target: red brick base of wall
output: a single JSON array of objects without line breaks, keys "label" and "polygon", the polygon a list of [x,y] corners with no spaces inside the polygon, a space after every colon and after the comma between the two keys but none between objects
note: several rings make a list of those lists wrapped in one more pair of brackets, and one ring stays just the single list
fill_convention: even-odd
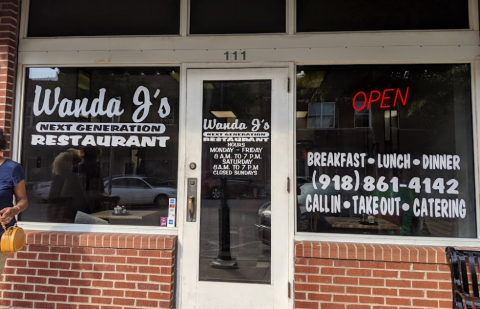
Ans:
[{"label": "red brick base of wall", "polygon": [[295,308],[327,309],[407,309],[452,308],[452,295],[449,266],[445,256],[445,248],[441,247],[389,245],[349,244],[305,241],[295,243]]},{"label": "red brick base of wall", "polygon": [[0,305],[27,308],[64,309],[114,309],[147,308],[174,308],[174,292],[176,236],[140,235],[28,231],[27,236],[27,244],[23,251],[10,255],[0,283]]}]

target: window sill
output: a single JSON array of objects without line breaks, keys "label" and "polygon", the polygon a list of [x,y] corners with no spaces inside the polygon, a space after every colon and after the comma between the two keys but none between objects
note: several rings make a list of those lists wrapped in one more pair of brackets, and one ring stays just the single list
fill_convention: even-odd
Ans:
[{"label": "window sill", "polygon": [[27,222],[18,222],[18,225],[27,230],[65,232],[80,232],[103,233],[111,233],[134,234],[157,235],[166,235],[175,236],[179,234],[177,228],[172,228],[152,226],[136,226],[114,225],[77,224],[49,223]]},{"label": "window sill", "polygon": [[480,247],[480,239],[476,238],[465,238],[427,237],[396,236],[374,235],[352,234],[315,233],[305,233],[296,233],[294,237],[294,241],[304,241],[323,242],[344,243],[371,244],[402,245],[439,246],[452,246],[452,245],[460,247]]}]

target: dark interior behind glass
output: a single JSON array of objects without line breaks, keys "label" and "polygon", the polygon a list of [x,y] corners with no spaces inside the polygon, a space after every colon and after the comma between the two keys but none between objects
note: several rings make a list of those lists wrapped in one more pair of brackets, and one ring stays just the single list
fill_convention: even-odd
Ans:
[{"label": "dark interior behind glass", "polygon": [[316,232],[439,237],[476,237],[476,215],[474,179],[472,108],[470,66],[466,64],[433,64],[429,65],[361,65],[329,66],[300,66],[297,70],[297,122],[296,126],[297,214],[297,230],[303,232]]},{"label": "dark interior behind glass", "polygon": [[380,0],[359,1],[355,0],[332,1],[328,0],[296,0],[297,32],[355,31],[400,30],[457,29],[469,29],[468,6],[468,0],[424,0],[420,1],[410,0],[396,0],[387,2]]},{"label": "dark interior behind glass", "polygon": [[252,0],[237,1],[231,0],[218,1],[216,0],[190,0],[190,34],[238,34],[261,33],[285,33],[286,29],[286,0],[262,0],[264,1]]},{"label": "dark interior behind glass", "polygon": [[69,0],[31,0],[30,5],[28,27],[28,37],[76,36],[141,35],[178,35],[180,27],[180,0],[145,0],[127,1],[105,0],[98,1],[92,0],[73,1]]}]

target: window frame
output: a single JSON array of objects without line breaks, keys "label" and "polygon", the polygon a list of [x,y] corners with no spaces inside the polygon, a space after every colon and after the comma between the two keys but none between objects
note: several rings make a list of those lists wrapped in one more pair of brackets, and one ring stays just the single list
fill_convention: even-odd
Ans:
[{"label": "window frame", "polygon": [[[443,62],[425,62],[379,63],[358,64],[346,63],[324,63],[320,64],[316,63],[302,64],[297,64],[295,71],[297,75],[299,70],[303,73],[304,69],[309,66],[314,67],[318,66],[333,67],[338,67],[347,66],[352,67],[366,65],[374,67],[384,65],[388,66],[415,65],[452,65],[457,64],[469,65],[470,69],[470,92],[473,131],[472,136],[472,162],[476,170],[480,163],[477,157],[478,149],[477,147],[478,143],[476,139],[480,128],[477,126],[479,117],[475,117],[475,113],[477,106],[475,99],[477,88],[480,83],[478,79],[474,79],[476,71],[480,65],[480,61],[459,61],[451,62],[445,61]],[[388,244],[390,238],[406,238],[411,240],[405,243],[401,240],[398,242],[402,244],[411,244],[411,241],[421,243],[425,240],[430,244],[436,244],[438,240],[442,241],[443,246],[443,240],[455,240],[465,241],[469,243],[473,240],[480,239],[480,209],[475,212],[476,237],[463,238],[461,237],[438,237],[410,236],[369,234],[367,239],[377,238],[380,243]],[[298,214],[296,211],[294,226],[295,224],[295,239],[305,240],[310,241],[317,235],[317,238],[323,235],[327,237],[333,237],[341,242],[365,242],[365,235],[361,234],[347,233],[319,232],[312,232],[298,231]],[[478,196],[480,181],[478,172],[472,172],[475,183],[472,195],[475,199],[476,206],[479,204]],[[295,122],[295,139],[294,144],[295,150],[295,178],[306,176],[299,176],[296,172],[298,168],[297,153],[298,155],[296,134],[299,130]],[[388,128],[399,128],[399,118],[396,113],[397,109],[380,109],[385,113],[395,111],[395,116],[391,116],[392,122],[396,124]],[[296,112],[297,100],[297,90],[296,83],[299,79],[295,78],[295,100],[292,105],[295,105],[294,112]],[[306,128],[311,130],[318,131],[326,130],[323,128]],[[371,126],[371,113],[372,109],[368,109],[369,115],[369,123]],[[361,128],[355,127],[355,123],[353,129],[361,130],[370,128],[363,127]],[[298,210],[296,197],[295,209]],[[352,236],[356,236],[351,240],[347,239]],[[444,245],[452,245],[447,241]],[[306,103],[302,97],[301,103]],[[302,127],[300,131],[305,130]]]},{"label": "window frame", "polygon": [[[448,246],[454,244],[460,246],[478,246],[480,243],[480,209],[477,208],[476,215],[476,237],[470,238],[436,237],[411,236],[389,235],[369,235],[366,237],[362,234],[352,234],[301,232],[297,231],[297,212],[295,216],[295,241],[318,241],[321,239],[328,239],[329,242],[382,244],[399,245],[410,245],[415,244],[420,245],[443,246]],[[478,197],[480,181],[480,176],[478,168],[480,165],[480,158],[478,157],[480,144],[477,139],[480,134],[480,115],[478,115],[479,103],[475,98],[479,98],[480,83],[480,79],[474,76],[480,76],[480,61],[447,61],[435,63],[429,62],[425,64],[470,64],[471,94],[473,138],[473,164],[475,168],[474,175],[475,184],[474,187],[474,194],[477,206],[479,205],[480,201]],[[354,65],[351,63],[321,63],[310,63],[307,65]],[[401,64],[424,64],[419,62],[403,62],[394,64]],[[387,65],[392,63],[367,63],[370,65]],[[296,103],[296,84],[295,86],[295,101]],[[295,66],[306,66],[303,64],[298,64]],[[297,161],[295,150],[295,166]],[[295,136],[296,134],[296,124],[295,127]],[[295,177],[298,177],[295,172]]]},{"label": "window frame", "polygon": [[[123,233],[161,235],[178,235],[178,220],[175,227],[148,226],[140,225],[108,225],[86,224],[62,223],[44,222],[18,221],[18,225],[27,229],[47,231],[84,232],[115,233]],[[37,68],[43,67],[47,68],[54,67],[77,68],[87,67],[87,65],[66,64],[60,65],[55,64],[49,65],[19,65],[18,73],[16,77],[16,83],[21,86],[16,88],[16,99],[14,103],[16,112],[12,128],[13,132],[12,137],[11,158],[20,163],[22,159],[22,143],[21,141],[24,131],[23,127],[25,106],[23,104],[26,94],[26,82],[27,72],[30,67]],[[103,68],[108,67],[117,68],[137,67],[140,65],[107,65],[102,64],[98,65],[89,65],[89,67],[96,67]],[[180,64],[160,64],[145,66],[154,68],[156,67],[181,69]],[[179,162],[180,139],[178,142],[179,147],[177,159]],[[179,84],[179,97],[181,97],[182,90]],[[128,177],[122,180],[136,179],[134,177]],[[141,179],[137,180],[142,182],[150,187],[146,182]],[[176,206],[178,213],[178,195]]]}]

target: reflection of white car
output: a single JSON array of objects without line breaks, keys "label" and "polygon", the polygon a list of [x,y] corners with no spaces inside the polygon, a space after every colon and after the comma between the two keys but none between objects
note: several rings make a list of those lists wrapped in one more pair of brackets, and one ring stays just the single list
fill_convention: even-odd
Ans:
[{"label": "reflection of white car", "polygon": [[316,190],[312,183],[305,183],[299,187],[299,189],[297,193],[297,203],[300,209],[301,213],[307,212],[306,211],[306,200],[308,195],[312,196],[311,197],[315,194],[324,195],[331,195],[336,193],[335,188],[334,190],[333,184],[329,185],[325,190],[321,189],[321,185],[322,184],[316,183],[317,188]]},{"label": "reflection of white car", "polygon": [[[314,195],[324,196],[328,196],[329,199],[330,196],[340,194],[342,201],[352,201],[352,195],[362,195],[361,184],[358,191],[350,190],[336,190],[332,181],[325,189],[322,189],[322,185],[318,182],[316,182],[317,190],[312,183],[306,183],[300,186],[297,192],[297,203],[300,210],[302,214],[306,211],[306,204],[307,196],[310,195],[310,198],[314,199]],[[338,216],[351,216],[354,214],[350,212],[354,208],[347,209],[341,206],[341,212]]]},{"label": "reflection of white car", "polygon": [[37,198],[42,201],[44,201],[48,200],[50,190],[51,186],[51,181],[42,181],[44,182],[39,182],[34,184],[31,193],[33,197]]},{"label": "reflection of white car", "polygon": [[[110,196],[120,196],[120,205],[135,205],[133,204],[143,205],[154,204],[159,207],[164,208],[168,207],[168,198],[175,198],[177,194],[177,191],[175,187],[169,183],[159,178],[139,176],[131,175],[133,176],[123,176],[113,177],[111,181],[111,189]],[[107,179],[104,184],[105,186],[105,190],[108,194],[110,182]]]}]

